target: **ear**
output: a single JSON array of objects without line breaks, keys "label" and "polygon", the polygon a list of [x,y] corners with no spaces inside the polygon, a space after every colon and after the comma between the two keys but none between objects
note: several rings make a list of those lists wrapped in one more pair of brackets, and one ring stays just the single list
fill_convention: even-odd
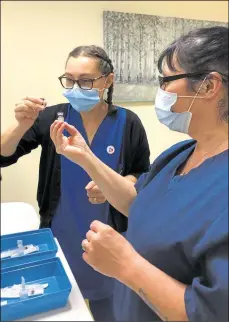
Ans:
[{"label": "ear", "polygon": [[210,73],[208,78],[206,80],[204,85],[203,83],[203,88],[202,93],[206,99],[212,99],[216,97],[219,94],[223,87],[222,80],[222,76],[217,72],[214,72]]},{"label": "ear", "polygon": [[107,89],[111,86],[114,81],[114,73],[110,73],[107,77],[105,87]]}]

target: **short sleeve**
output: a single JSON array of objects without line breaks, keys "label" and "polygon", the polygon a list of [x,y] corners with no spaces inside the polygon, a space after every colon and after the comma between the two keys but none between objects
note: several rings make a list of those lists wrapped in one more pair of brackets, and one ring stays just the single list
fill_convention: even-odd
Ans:
[{"label": "short sleeve", "polygon": [[193,279],[192,285],[188,286],[185,293],[185,303],[187,315],[190,321],[220,321],[218,322],[228,321],[228,241],[216,247],[208,253],[205,257],[204,263],[200,263],[202,264],[203,275]]},{"label": "short sleeve", "polygon": [[146,132],[141,121],[137,115],[130,110],[126,110],[127,114],[126,115],[126,120],[125,133],[124,137],[122,150],[121,163],[123,168],[122,175],[124,176],[128,175],[132,175],[139,179],[141,174],[146,172],[149,170],[150,162],[150,152]]},{"label": "short sleeve", "polygon": [[[138,140],[135,141],[136,145],[134,146],[133,147],[132,162],[129,170],[131,174],[133,174],[136,178],[140,177],[142,173],[146,172],[149,170],[150,162],[150,154],[149,145],[145,130],[141,122],[139,121],[140,122],[135,124],[135,129],[136,133],[139,133]],[[133,140],[133,135],[132,137],[132,142]]]},{"label": "short sleeve", "polygon": [[135,188],[137,192],[138,194],[143,187],[144,185],[144,183],[149,173],[148,171],[147,173],[143,173],[138,179],[135,185]]}]

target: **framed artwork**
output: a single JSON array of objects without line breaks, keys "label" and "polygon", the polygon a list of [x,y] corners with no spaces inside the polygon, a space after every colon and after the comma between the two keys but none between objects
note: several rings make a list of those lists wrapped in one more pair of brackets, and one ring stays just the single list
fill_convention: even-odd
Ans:
[{"label": "framed artwork", "polygon": [[137,14],[108,11],[103,11],[103,26],[104,48],[115,66],[115,80],[114,101],[119,102],[147,102],[154,101],[155,95],[158,87],[157,74],[157,61],[160,54],[165,47],[181,35],[191,30],[198,28],[217,25],[228,26],[226,23],[209,21],[187,19],[172,17],[165,17],[150,15]]}]

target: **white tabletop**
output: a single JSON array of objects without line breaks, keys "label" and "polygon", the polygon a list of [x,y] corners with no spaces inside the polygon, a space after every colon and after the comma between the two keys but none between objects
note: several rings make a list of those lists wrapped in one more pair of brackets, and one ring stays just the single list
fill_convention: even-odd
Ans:
[{"label": "white tabletop", "polygon": [[1,235],[9,234],[14,233],[19,233],[21,232],[35,230],[39,228],[39,217],[36,211],[32,205],[22,202],[4,202],[6,203],[1,203]]},{"label": "white tabletop", "polygon": [[19,320],[20,321],[94,321],[90,313],[81,293],[78,286],[65,257],[57,240],[55,239],[57,243],[58,247],[58,251],[57,255],[61,260],[70,281],[72,285],[72,289],[70,294],[68,303],[66,307],[51,311],[32,316]]}]

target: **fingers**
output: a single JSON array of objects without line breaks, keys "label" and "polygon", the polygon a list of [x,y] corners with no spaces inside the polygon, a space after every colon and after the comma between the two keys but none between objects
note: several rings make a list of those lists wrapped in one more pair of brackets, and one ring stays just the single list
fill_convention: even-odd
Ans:
[{"label": "fingers", "polygon": [[103,194],[102,193],[98,187],[98,190],[96,185],[96,189],[94,189],[91,191],[87,191],[87,196],[90,198],[104,198]]},{"label": "fingers", "polygon": [[90,247],[90,244],[88,240],[86,239],[84,239],[81,244],[82,248],[85,252],[88,252]]},{"label": "fingers", "polygon": [[91,246],[90,242],[94,239],[95,239],[97,234],[94,231],[90,230],[89,230],[86,235],[86,239],[83,240],[81,244],[82,248],[85,252],[88,252],[90,250]]},{"label": "fingers", "polygon": [[36,98],[29,96],[25,96],[27,97],[23,98],[23,100],[31,101],[31,102],[39,105],[43,105],[45,108],[47,105],[47,101],[43,98]]},{"label": "fingers", "polygon": [[63,125],[63,129],[66,129],[69,133],[72,136],[76,135],[78,132],[74,126],[72,126],[65,122],[59,120],[55,120],[51,126],[50,127],[50,134],[51,138],[52,138],[56,137],[57,133],[57,132],[59,129],[61,125]]},{"label": "fingers", "polygon": [[40,111],[44,110],[47,104],[45,100],[41,99],[37,99],[28,97],[26,97],[19,102],[15,104],[15,116],[18,121],[25,119],[29,119],[34,120],[37,118]]},{"label": "fingers", "polygon": [[84,261],[89,265],[90,265],[89,262],[89,260],[88,255],[85,251],[82,256]]},{"label": "fingers", "polygon": [[90,198],[97,197],[103,197],[103,194],[98,186],[92,181],[86,186],[85,190],[86,188],[88,197],[92,197]]},{"label": "fingers", "polygon": [[85,188],[86,190],[90,190],[91,189],[95,186],[96,186],[95,182],[94,181],[90,181]]},{"label": "fingers", "polygon": [[69,132],[71,136],[75,136],[78,132],[74,126],[72,126],[65,122],[58,120],[56,120],[50,127],[50,136],[52,140],[56,146],[61,145],[63,137],[63,132],[65,128],[68,132]]},{"label": "fingers", "polygon": [[96,237],[96,233],[94,231],[90,230],[89,230],[86,235],[86,238],[89,242],[93,240],[92,239]]},{"label": "fingers", "polygon": [[90,229],[95,232],[98,233],[96,232],[100,232],[107,229],[109,226],[97,220],[96,220],[92,222],[90,226]]},{"label": "fingers", "polygon": [[59,129],[64,123],[65,122],[59,121],[55,121],[50,127],[50,136],[55,145],[56,145],[57,137],[57,133]]},{"label": "fingers", "polygon": [[[91,196],[93,194],[101,194],[101,191],[97,185],[96,185],[93,181],[89,183],[86,188],[85,189],[87,190],[88,196]],[[89,184],[90,184],[89,189],[88,186]]]},{"label": "fingers", "polygon": [[65,129],[68,131],[71,136],[75,136],[78,132],[74,126],[70,125],[69,124],[65,122],[64,125],[65,125]]},{"label": "fingers", "polygon": [[62,122],[56,120],[56,121],[53,122],[50,127],[50,136],[53,135],[53,130],[56,125],[57,124]]},{"label": "fingers", "polygon": [[90,198],[88,199],[90,203],[97,205],[95,204],[101,204],[107,201],[106,200],[103,196],[103,198]]},{"label": "fingers", "polygon": [[14,105],[16,106],[15,111],[15,115],[22,118],[32,118],[37,117],[40,110],[37,110],[37,109],[30,106],[31,105],[27,105],[23,102],[21,102]]},{"label": "fingers", "polygon": [[56,142],[57,146],[61,146],[63,139],[63,133],[65,126],[64,122],[63,124],[60,124],[57,130],[56,135]]},{"label": "fingers", "polygon": [[36,120],[36,119],[38,116],[38,112],[26,112],[22,110],[23,111],[19,111],[15,110],[15,116],[17,120],[27,119]]},{"label": "fingers", "polygon": [[26,112],[30,112],[35,111],[33,112],[38,112],[45,109],[46,106],[44,105],[42,100],[39,100],[40,103],[35,103],[29,100],[24,99],[22,100],[16,104],[16,111],[22,111],[22,110]]},{"label": "fingers", "polygon": [[106,200],[106,199],[103,194],[99,188],[94,182],[95,181],[90,181],[86,187],[85,188],[87,192],[87,195],[89,199],[89,202],[93,204],[101,204],[105,202]]}]

